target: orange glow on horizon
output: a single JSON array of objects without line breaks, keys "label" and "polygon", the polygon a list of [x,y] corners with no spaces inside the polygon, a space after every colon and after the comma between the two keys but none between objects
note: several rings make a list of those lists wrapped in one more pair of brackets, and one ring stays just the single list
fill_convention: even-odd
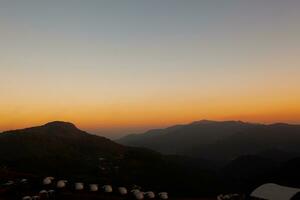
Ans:
[{"label": "orange glow on horizon", "polygon": [[300,123],[300,108],[298,102],[294,99],[283,99],[278,98],[269,102],[268,98],[260,100],[248,99],[245,97],[239,97],[235,103],[231,98],[224,98],[220,101],[211,99],[206,101],[197,99],[189,102],[179,101],[169,102],[161,100],[145,102],[145,104],[136,102],[131,104],[129,103],[121,105],[116,104],[106,105],[89,105],[85,106],[67,105],[50,105],[30,106],[31,110],[23,109],[16,111],[17,115],[11,115],[12,110],[4,107],[0,115],[0,130],[8,130],[41,125],[50,121],[60,120],[72,122],[80,128],[87,131],[101,134],[107,136],[117,134],[124,134],[130,132],[137,132],[159,127],[165,127],[177,124],[184,124],[203,119],[218,120],[240,120],[249,122],[268,123],[279,122]]}]

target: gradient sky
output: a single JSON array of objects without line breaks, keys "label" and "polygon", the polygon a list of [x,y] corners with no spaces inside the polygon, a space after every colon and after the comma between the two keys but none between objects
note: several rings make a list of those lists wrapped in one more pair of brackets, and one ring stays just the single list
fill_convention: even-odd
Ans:
[{"label": "gradient sky", "polygon": [[38,125],[55,120],[69,121],[88,131],[111,137],[117,137],[123,134],[138,132],[151,128],[160,127],[203,119],[235,119],[247,121],[270,123],[280,121],[300,124],[300,0],[203,0],[83,0],[0,0],[0,131]]}]

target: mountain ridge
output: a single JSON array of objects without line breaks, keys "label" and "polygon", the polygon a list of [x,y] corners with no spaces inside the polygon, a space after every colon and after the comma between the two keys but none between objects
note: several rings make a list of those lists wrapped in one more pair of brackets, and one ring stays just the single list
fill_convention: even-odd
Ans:
[{"label": "mountain ridge", "polygon": [[[249,151],[247,155],[235,156],[236,148],[239,152],[245,145],[244,141],[249,143],[247,137],[252,135],[251,129],[257,136],[264,132],[260,132],[262,126],[256,126],[246,129],[249,125],[242,124],[245,128],[240,129],[241,122],[227,122],[220,127],[215,127],[215,122],[204,121],[191,124],[188,129],[183,125],[169,127],[166,137],[175,132],[184,130],[190,134],[199,133],[193,128],[205,127],[214,128],[208,133],[217,133],[225,130],[247,130],[246,132],[220,133],[231,136],[218,141],[226,146],[206,145],[184,149],[187,153],[197,153],[197,158],[179,155],[163,155],[154,151],[141,148],[129,147],[118,144],[106,138],[90,134],[79,129],[73,124],[66,122],[59,122],[55,121],[39,126],[12,131],[8,131],[4,134],[0,134],[0,170],[22,173],[29,173],[35,176],[44,177],[49,175],[68,180],[86,182],[108,183],[129,185],[136,184],[160,190],[163,188],[174,195],[195,196],[209,194],[216,195],[223,191],[250,191],[256,186],[267,181],[275,180],[291,184],[298,183],[299,177],[299,155],[296,151],[292,156],[288,151],[284,151],[280,148],[269,148],[265,151],[259,151],[257,155]],[[208,151],[206,155],[211,158],[216,154],[229,155],[230,160],[222,162],[201,158],[201,153]],[[287,130],[285,125],[278,125],[270,126],[276,130]],[[185,134],[180,132],[180,143]],[[286,135],[294,135],[294,131]],[[212,149],[220,151],[213,152]],[[160,136],[160,131],[156,132]],[[293,131],[294,126],[290,127]],[[242,146],[238,145],[240,141]]]},{"label": "mountain ridge", "polygon": [[[69,168],[70,173],[73,171],[80,173],[86,170],[95,170],[97,167],[98,158],[102,156],[107,157],[120,157],[130,151],[132,149],[116,143],[104,137],[93,135],[79,129],[73,124],[69,122],[54,121],[44,124],[44,125],[21,129],[6,131],[0,134],[0,166],[4,166],[10,168],[16,168],[20,171],[30,171],[35,168],[42,172],[46,171],[62,173],[68,171],[66,168]],[[57,166],[62,166],[62,169],[57,168]],[[24,162],[29,164],[24,164]]]},{"label": "mountain ridge", "polygon": [[[149,148],[160,152],[164,154],[175,154],[206,158],[207,159],[233,159],[241,155],[256,154],[265,150],[264,148],[273,149],[278,149],[284,152],[300,152],[300,148],[296,148],[298,144],[300,147],[300,125],[295,124],[279,123],[267,124],[251,123],[239,121],[223,121],[202,120],[183,125],[180,125],[178,129],[170,129],[170,128],[155,130],[150,130],[143,134],[129,135],[115,141],[125,145]],[[287,140],[291,140],[290,144]]]}]

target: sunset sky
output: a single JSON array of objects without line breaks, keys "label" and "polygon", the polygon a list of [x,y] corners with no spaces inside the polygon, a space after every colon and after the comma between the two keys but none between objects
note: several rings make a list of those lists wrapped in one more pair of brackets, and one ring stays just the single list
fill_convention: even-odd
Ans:
[{"label": "sunset sky", "polygon": [[0,0],[0,131],[40,125],[50,121],[58,120],[74,122],[81,129],[114,138],[124,134],[141,132],[151,128],[163,127],[179,123],[185,123],[203,119],[224,120],[240,120],[265,123],[279,122],[300,123],[300,0],[205,0],[71,0]]}]

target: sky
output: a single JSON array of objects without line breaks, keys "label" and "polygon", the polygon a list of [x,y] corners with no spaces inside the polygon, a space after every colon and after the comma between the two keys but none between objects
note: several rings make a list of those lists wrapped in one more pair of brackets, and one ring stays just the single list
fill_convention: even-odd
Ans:
[{"label": "sky", "polygon": [[150,129],[191,122],[203,119],[222,120],[241,120],[251,122],[270,123],[277,122],[300,123],[300,22],[300,0],[202,0],[56,0],[0,0],[0,131],[15,129],[38,125],[57,120],[72,122],[83,130],[113,138],[130,133],[138,133]]}]

